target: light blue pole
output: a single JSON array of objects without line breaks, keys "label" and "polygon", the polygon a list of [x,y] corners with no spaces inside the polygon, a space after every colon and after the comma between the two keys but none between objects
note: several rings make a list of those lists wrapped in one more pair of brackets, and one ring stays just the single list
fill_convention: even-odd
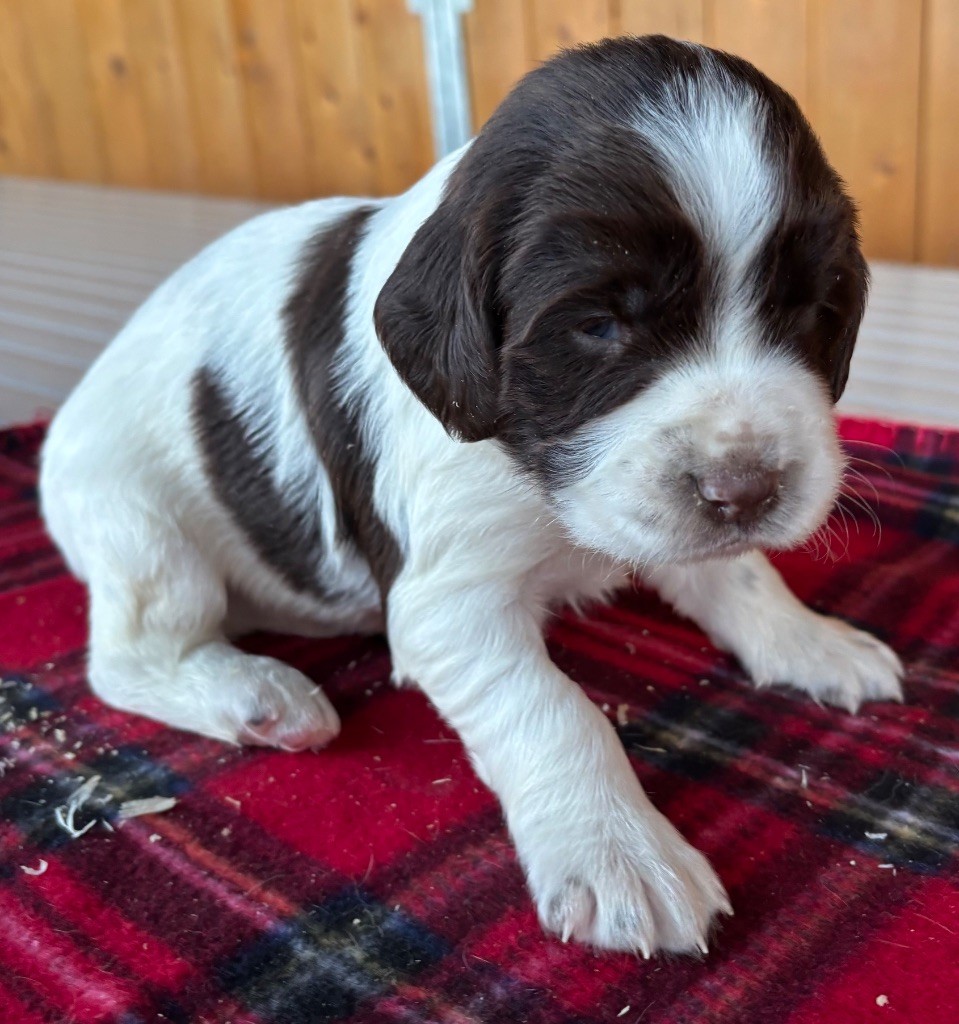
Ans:
[{"label": "light blue pole", "polygon": [[435,153],[437,159],[465,144],[472,136],[469,83],[467,74],[461,17],[472,8],[472,0],[407,0],[410,11],[421,17],[425,45],[428,81],[430,94]]}]

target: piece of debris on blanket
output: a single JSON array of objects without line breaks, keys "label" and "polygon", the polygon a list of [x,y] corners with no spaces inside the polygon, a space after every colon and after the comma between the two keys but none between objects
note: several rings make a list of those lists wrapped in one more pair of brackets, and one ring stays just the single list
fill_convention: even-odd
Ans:
[{"label": "piece of debris on blanket", "polygon": [[73,838],[80,838],[96,824],[97,819],[93,818],[81,828],[77,828],[75,820],[76,812],[83,808],[94,792],[101,779],[100,775],[93,775],[81,784],[68,798],[65,804],[58,805],[54,811],[54,817],[58,825]]},{"label": "piece of debris on blanket", "polygon": [[[56,807],[54,811],[54,817],[58,825],[74,839],[84,836],[99,821],[110,831],[114,831],[106,815],[95,815],[81,827],[77,825],[76,816],[91,800],[101,806],[115,798],[109,793],[93,796],[102,779],[101,775],[93,775],[87,779],[67,798],[66,802]],[[163,813],[174,807],[178,802],[176,798],[167,796],[152,796],[121,802],[115,814],[116,819],[121,823],[129,819],[151,814]]]},{"label": "piece of debris on blanket", "polygon": [[151,814],[163,813],[173,808],[177,803],[176,798],[156,796],[122,802],[119,808],[118,816],[121,821],[131,818]]}]

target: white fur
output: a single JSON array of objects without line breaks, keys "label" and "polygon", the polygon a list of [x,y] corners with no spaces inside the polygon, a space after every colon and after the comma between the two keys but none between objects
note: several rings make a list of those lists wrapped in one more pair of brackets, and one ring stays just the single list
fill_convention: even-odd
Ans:
[{"label": "white fur", "polygon": [[758,686],[787,682],[807,692],[818,701],[839,704],[854,714],[865,700],[903,700],[901,684],[902,665],[894,653],[873,637],[834,618],[820,615],[807,608],[790,592],[775,569],[761,553],[754,551],[732,561],[710,561],[689,565],[660,566],[647,572],[646,579],[678,610],[695,621],[718,646],[735,654]]},{"label": "white fur", "polygon": [[692,47],[712,66],[707,85],[705,79],[677,77],[665,84],[662,97],[648,99],[636,113],[632,127],[658,151],[670,169],[671,182],[714,252],[721,252],[727,263],[729,287],[735,287],[742,279],[741,274],[772,228],[782,201],[781,183],[764,148],[762,98],[733,80],[702,47]]},{"label": "white fur", "polygon": [[[814,694],[852,706],[860,699],[898,695],[898,662],[880,645],[803,609],[757,556],[749,556],[763,586],[749,592],[734,561],[683,563],[721,553],[677,522],[676,459],[717,458],[734,445],[796,469],[793,500],[762,540],[773,547],[795,544],[817,527],[835,495],[841,467],[828,400],[807,370],[757,348],[752,310],[736,302],[736,255],[759,243],[779,188],[758,153],[749,105],[711,98],[678,159],[676,180],[728,256],[729,287],[701,352],[638,398],[583,429],[573,440],[588,468],[551,499],[525,477],[495,440],[463,445],[451,439],[396,375],[373,330],[372,305],[420,223],[437,207],[444,183],[463,151],[447,159],[402,197],[378,205],[352,267],[344,342],[333,371],[339,392],[362,414],[365,447],[375,461],[374,504],[404,553],[402,569],[390,592],[386,626],[397,679],[414,679],[463,738],[479,773],[500,797],[544,927],[601,947],[643,951],[704,949],[710,922],[729,902],[711,867],[648,802],[609,723],[549,660],[541,635],[550,607],[604,598],[640,564],[671,601],[739,655],[759,682],[794,681]],[[217,242],[162,285],[102,356],[54,420],[44,454],[41,484],[44,512],[51,532],[92,594],[90,676],[95,691],[110,703],[211,737],[297,748],[324,744],[339,729],[335,713],[318,688],[288,666],[237,652],[225,639],[234,630],[257,626],[320,634],[379,626],[379,597],[367,565],[331,534],[333,491],[312,447],[284,353],[281,315],[304,243],[355,204],[353,200],[329,200],[262,216]],[[274,468],[276,487],[304,509],[316,508],[324,531],[317,572],[347,595],[334,606],[293,591],[258,555],[211,493],[190,424],[189,383],[199,366],[214,366]],[[737,180],[724,186],[696,177],[697,161],[716,158]],[[636,125],[649,137],[666,136],[663,118]],[[765,212],[742,227],[745,200]]]}]

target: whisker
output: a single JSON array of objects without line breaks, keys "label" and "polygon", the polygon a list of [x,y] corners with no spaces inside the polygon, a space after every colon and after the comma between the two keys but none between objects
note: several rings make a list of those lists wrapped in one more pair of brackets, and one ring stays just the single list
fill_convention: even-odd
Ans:
[{"label": "whisker", "polygon": [[[875,501],[879,504],[879,495],[874,483],[867,477],[859,471],[852,467],[847,467],[846,472],[852,475],[858,480],[867,485],[871,488]],[[846,485],[849,481],[844,480],[842,484]]]},{"label": "whisker", "polygon": [[823,528],[822,524],[809,538],[803,546],[803,550],[808,551],[812,560],[817,562],[821,560],[821,552]]},{"label": "whisker", "polygon": [[849,534],[849,525],[850,519],[855,528],[858,535],[859,533],[859,521],[851,511],[847,517],[847,512],[842,503],[842,499],[844,495],[840,494],[836,500],[835,508],[841,517],[848,538]]},{"label": "whisker", "polygon": [[[849,553],[850,536],[848,524],[843,516],[842,528],[845,535],[842,558],[849,558]],[[840,531],[838,521],[835,525],[837,539],[843,541]],[[826,519],[828,523],[833,517],[831,516]],[[829,529],[833,529],[832,524]]]},{"label": "whisker", "polygon": [[832,552],[832,542],[835,535],[827,522],[823,523],[822,537],[821,538],[823,546],[823,555],[822,560],[825,562],[833,562],[836,560],[835,556]]},{"label": "whisker", "polygon": [[834,551],[832,542],[839,539],[834,528],[831,524],[829,518],[823,523],[823,537],[825,549],[825,560],[835,563],[838,559]]},{"label": "whisker", "polygon": [[862,445],[868,447],[876,448],[886,454],[894,456],[899,462],[901,467],[905,468],[905,464],[900,453],[891,447],[872,442],[856,439],[858,440],[847,440],[843,441],[843,445]]},{"label": "whisker", "polygon": [[874,536],[878,534],[881,541],[882,527],[881,519],[875,510],[864,497],[853,490],[848,490],[842,492],[837,498],[837,504],[844,498],[863,511],[873,524],[873,530]]},{"label": "whisker", "polygon": [[860,464],[875,472],[881,473],[888,478],[892,477],[892,472],[880,464],[867,459],[854,456],[846,453],[845,457],[847,462]]}]

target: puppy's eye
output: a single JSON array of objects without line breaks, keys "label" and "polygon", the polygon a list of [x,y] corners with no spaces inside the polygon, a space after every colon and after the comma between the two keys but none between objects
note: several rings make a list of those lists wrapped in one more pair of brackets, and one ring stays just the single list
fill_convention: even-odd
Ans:
[{"label": "puppy's eye", "polygon": [[592,320],[581,326],[582,332],[591,337],[606,341],[618,341],[621,337],[621,325],[614,317],[604,317]]}]

